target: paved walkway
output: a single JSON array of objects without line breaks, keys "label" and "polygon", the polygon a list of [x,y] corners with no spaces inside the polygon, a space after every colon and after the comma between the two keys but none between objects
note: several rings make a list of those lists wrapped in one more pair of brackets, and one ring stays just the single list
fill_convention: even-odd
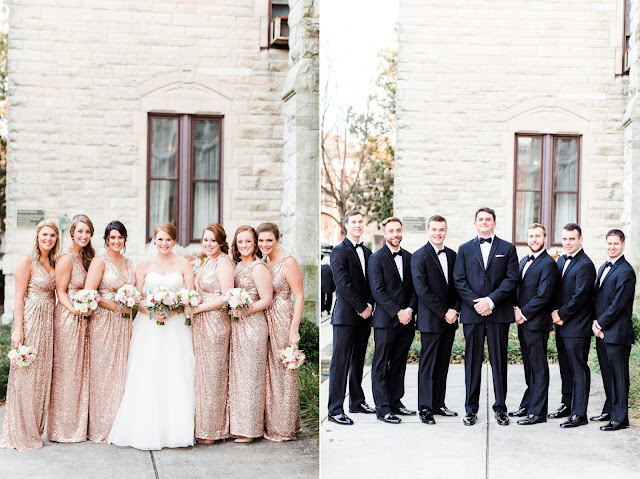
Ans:
[{"label": "paved walkway", "polygon": [[[321,385],[321,477],[329,479],[361,477],[374,478],[405,477],[413,479],[422,478],[472,479],[477,478],[581,478],[610,479],[640,477],[640,424],[634,420],[630,429],[608,433],[599,430],[600,423],[594,423],[574,429],[565,430],[559,427],[560,420],[550,420],[546,423],[532,426],[518,426],[514,421],[507,427],[497,425],[491,407],[494,399],[489,366],[484,365],[478,423],[470,428],[463,425],[465,391],[463,365],[451,365],[446,400],[447,406],[460,414],[454,418],[436,417],[437,424],[432,426],[422,424],[418,416],[403,418],[400,425],[391,425],[378,421],[374,414],[349,414],[345,400],[345,411],[356,423],[352,426],[340,426],[326,420],[328,380]],[[525,388],[522,366],[509,366],[507,405],[510,411],[517,408]],[[417,408],[417,365],[408,365],[404,404],[411,409]],[[593,374],[588,414],[599,414],[604,401],[601,376]],[[560,381],[558,365],[551,365],[550,409],[556,409],[560,400]],[[363,381],[368,404],[373,405],[370,375],[368,371]]]},{"label": "paved walkway", "polygon": [[[232,477],[293,479],[318,477],[319,450],[317,438],[302,432],[296,441],[278,443],[260,439],[249,445],[237,444],[230,440],[209,445],[197,445],[191,448],[165,449],[158,451],[142,451],[131,448],[88,442],[73,444],[63,444],[46,441],[44,447],[35,451],[21,453],[14,450],[0,449],[0,478],[61,478],[65,477],[98,479],[107,478],[121,479],[136,478],[152,479],[213,478]],[[4,415],[4,407],[0,407],[0,424]]]}]

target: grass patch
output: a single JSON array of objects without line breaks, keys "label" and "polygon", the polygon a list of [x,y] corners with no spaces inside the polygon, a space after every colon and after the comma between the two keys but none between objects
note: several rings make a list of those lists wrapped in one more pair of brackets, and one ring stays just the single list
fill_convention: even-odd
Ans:
[{"label": "grass patch", "polygon": [[4,404],[6,397],[7,385],[9,372],[10,362],[7,356],[10,349],[11,337],[11,325],[0,325],[0,405]]},{"label": "grass patch", "polygon": [[299,327],[300,336],[299,349],[303,350],[306,356],[307,362],[299,369],[300,398],[301,420],[304,424],[315,437],[319,437],[319,331],[319,327],[313,322],[303,317]]}]

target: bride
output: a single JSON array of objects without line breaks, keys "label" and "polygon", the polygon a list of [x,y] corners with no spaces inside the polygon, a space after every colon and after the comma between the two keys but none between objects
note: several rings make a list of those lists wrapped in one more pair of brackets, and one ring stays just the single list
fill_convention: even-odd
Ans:
[{"label": "bride", "polygon": [[[124,395],[108,439],[109,443],[146,450],[156,450],[166,447],[181,447],[194,445],[194,358],[191,327],[184,324],[185,318],[183,313],[170,312],[168,319],[158,313],[150,320],[147,310],[142,306],[140,313],[135,318],[127,363]],[[171,251],[177,239],[177,229],[170,223],[159,223],[154,230],[154,240],[158,254],[142,261],[136,269],[136,287],[145,295],[160,286],[175,291],[185,287],[193,290],[194,280],[191,264]],[[156,320],[164,321],[164,326],[157,325]]]}]

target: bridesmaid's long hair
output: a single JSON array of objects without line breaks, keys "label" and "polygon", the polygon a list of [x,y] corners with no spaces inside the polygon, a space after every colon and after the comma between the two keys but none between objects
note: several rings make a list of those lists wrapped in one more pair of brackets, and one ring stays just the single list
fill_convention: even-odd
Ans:
[{"label": "bridesmaid's long hair", "polygon": [[203,230],[201,237],[203,237],[206,231],[211,231],[214,235],[215,241],[219,244],[221,252],[227,255],[229,250],[229,246],[226,240],[227,236],[225,231],[223,227],[218,223],[213,223],[206,226]]},{"label": "bridesmaid's long hair", "polygon": [[[92,238],[94,234],[94,227],[89,217],[83,214],[78,214],[73,217],[72,222],[70,228],[70,236],[73,241],[73,236],[78,223],[82,223],[86,224],[89,228]],[[82,248],[81,255],[82,259],[82,263],[85,269],[88,270],[92,259],[95,257],[95,251],[92,245],[90,240],[87,245]]]},{"label": "bridesmaid's long hair", "polygon": [[112,221],[106,226],[103,238],[105,242],[105,248],[108,249],[108,241],[109,235],[112,230],[116,230],[125,238],[125,243],[122,252],[123,254],[126,250],[126,242],[128,234],[126,228],[123,223],[117,220]]},{"label": "bridesmaid's long hair", "polygon": [[276,241],[280,240],[280,232],[278,227],[275,223],[269,222],[264,222],[259,225],[256,229],[258,235],[265,232],[269,232],[273,233]]},{"label": "bridesmaid's long hair", "polygon": [[253,254],[259,258],[262,258],[262,254],[258,247],[257,236],[256,230],[252,227],[248,225],[243,225],[238,227],[235,233],[232,243],[232,257],[235,263],[239,263],[241,260],[241,255],[237,247],[237,238],[238,234],[246,231],[250,231],[253,235],[254,239],[254,250]]},{"label": "bridesmaid's long hair", "polygon": [[35,237],[35,243],[29,256],[33,261],[40,261],[41,251],[39,246],[38,237],[41,230],[45,227],[49,227],[55,231],[56,237],[56,241],[54,247],[49,251],[48,255],[48,259],[51,266],[53,266],[57,257],[60,242],[58,226],[51,220],[46,220],[39,223],[36,228]]}]

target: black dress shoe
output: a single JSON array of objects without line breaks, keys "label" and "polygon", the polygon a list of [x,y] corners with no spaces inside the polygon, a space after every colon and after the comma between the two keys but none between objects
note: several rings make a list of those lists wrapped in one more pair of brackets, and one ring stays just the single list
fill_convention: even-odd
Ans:
[{"label": "black dress shoe", "polygon": [[566,405],[562,402],[558,409],[554,412],[548,415],[548,417],[552,419],[557,418],[569,417],[570,415],[570,408]]},{"label": "black dress shoe", "polygon": [[628,420],[626,421],[621,422],[615,421],[611,421],[607,424],[603,426],[600,427],[600,430],[605,431],[615,431],[628,428],[629,426]]},{"label": "black dress shoe", "polygon": [[495,415],[498,425],[504,426],[509,425],[510,421],[506,411],[500,410],[499,410],[495,412]]},{"label": "black dress shoe", "polygon": [[442,407],[433,409],[432,412],[436,415],[440,415],[449,417],[453,417],[458,416],[458,413],[450,410],[445,406]]},{"label": "black dress shoe", "polygon": [[428,424],[431,425],[436,424],[436,422],[432,411],[428,409],[425,409],[421,410],[419,415],[422,423]]},{"label": "black dress shoe", "polygon": [[466,426],[471,426],[475,424],[477,420],[477,415],[474,413],[467,413],[463,419],[463,424]]},{"label": "black dress shoe", "polygon": [[611,419],[611,417],[609,413],[602,413],[601,415],[595,416],[590,417],[590,420],[593,421],[608,421],[608,423]]},{"label": "black dress shoe", "polygon": [[547,419],[546,415],[536,415],[530,414],[524,419],[519,420],[518,419],[517,424],[522,425],[530,425],[547,422]]},{"label": "black dress shoe", "polygon": [[560,424],[560,427],[565,428],[573,428],[588,424],[588,420],[586,416],[571,415],[568,420],[563,423]]},{"label": "black dress shoe", "polygon": [[340,414],[333,416],[329,415],[328,420],[337,424],[344,425],[353,425],[354,423],[349,417],[344,414]]},{"label": "black dress shoe", "polygon": [[522,407],[515,411],[513,411],[508,413],[508,416],[513,417],[523,417],[527,416],[527,410],[524,408]]},{"label": "black dress shoe", "polygon": [[416,411],[410,410],[403,406],[402,407],[398,409],[393,411],[395,414],[405,416],[412,416],[416,415]]},{"label": "black dress shoe", "polygon": [[401,423],[401,419],[396,416],[392,413],[388,413],[383,417],[377,416],[377,419],[384,422],[392,424],[397,424]]},{"label": "black dress shoe", "polygon": [[375,409],[370,406],[365,402],[363,402],[354,408],[350,408],[349,411],[352,413],[364,413],[371,414],[376,412]]}]

